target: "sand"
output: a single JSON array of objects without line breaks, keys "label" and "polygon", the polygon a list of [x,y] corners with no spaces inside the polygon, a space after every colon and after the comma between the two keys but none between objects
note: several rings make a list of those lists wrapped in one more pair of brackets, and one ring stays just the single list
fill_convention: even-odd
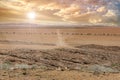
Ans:
[{"label": "sand", "polygon": [[[110,27],[106,27],[96,28],[98,27],[90,28],[47,28],[27,27],[28,28],[21,27],[17,28],[13,27],[15,28],[1,28],[0,31],[0,69],[0,79],[3,80],[27,80],[25,79],[34,80],[119,80],[120,76],[120,60],[119,62],[120,56],[120,28]],[[19,68],[16,68],[16,65],[19,65]]]},{"label": "sand", "polygon": [[40,49],[47,48],[47,49],[51,48],[55,48],[55,45],[60,46],[72,46],[76,45],[93,44],[103,45],[114,46],[120,46],[120,28],[115,28],[109,27],[104,28],[106,27],[100,28],[60,28],[62,29],[56,28],[31,28],[31,27],[26,28],[20,27],[22,28],[1,28],[0,31],[0,48],[23,48]]}]

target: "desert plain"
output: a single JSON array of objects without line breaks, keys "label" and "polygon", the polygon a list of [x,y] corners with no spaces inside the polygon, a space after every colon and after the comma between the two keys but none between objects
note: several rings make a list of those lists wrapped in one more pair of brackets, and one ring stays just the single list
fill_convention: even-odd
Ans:
[{"label": "desert plain", "polygon": [[7,28],[1,27],[0,30],[0,80],[27,80],[25,79],[34,80],[119,80],[120,78],[120,28],[116,27],[87,27],[81,28],[83,27],[71,28],[58,28],[40,27],[36,27],[32,26],[34,27],[19,27]]},{"label": "desert plain", "polygon": [[[44,48],[43,46],[47,47],[45,49],[49,46],[51,47],[57,45],[57,47],[62,46],[73,46],[77,45],[94,44],[110,46],[120,46],[120,28],[109,27],[97,28],[98,27],[90,28],[44,28],[32,27],[28,27],[26,28],[23,27],[19,28],[1,28],[0,31],[0,46],[4,46],[0,48],[7,48],[17,48],[21,47],[21,48],[25,47],[28,48],[32,48],[33,50],[33,46],[36,49]],[[8,47],[11,46],[13,47]],[[27,46],[28,45],[30,46]]]}]

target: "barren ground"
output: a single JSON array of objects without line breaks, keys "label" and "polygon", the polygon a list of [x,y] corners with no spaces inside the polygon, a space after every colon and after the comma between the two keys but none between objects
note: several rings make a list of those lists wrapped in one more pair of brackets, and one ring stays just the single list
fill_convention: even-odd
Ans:
[{"label": "barren ground", "polygon": [[24,80],[28,79],[31,80],[81,80],[119,80],[120,76],[120,29],[118,28],[102,28],[84,29],[86,28],[80,29],[59,29],[61,30],[55,29],[25,29],[21,28],[23,29],[0,29],[0,79],[3,80],[17,80],[15,79]]}]

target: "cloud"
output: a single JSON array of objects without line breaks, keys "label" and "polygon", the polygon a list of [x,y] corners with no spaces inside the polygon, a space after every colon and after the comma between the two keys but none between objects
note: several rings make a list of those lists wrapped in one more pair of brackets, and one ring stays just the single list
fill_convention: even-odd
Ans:
[{"label": "cloud", "polygon": [[72,16],[76,16],[77,18],[77,16],[80,12],[81,9],[80,8],[78,5],[72,4],[73,5],[69,5],[71,6],[66,8],[60,9],[61,10],[57,12],[53,15],[56,15],[64,18],[65,19],[69,19],[71,15]]},{"label": "cloud", "polygon": [[101,16],[107,12],[107,10],[104,6],[100,7],[97,9],[96,10],[96,11],[88,9],[83,10],[85,9],[81,7],[83,6],[80,6],[75,4],[71,4],[70,7],[68,7],[64,9],[62,9],[54,14],[55,15],[62,17],[63,20],[66,21],[70,21],[82,23],[98,23],[102,21],[101,17],[103,17]]},{"label": "cloud", "polygon": [[48,21],[68,22],[74,22],[83,24],[87,23],[88,24],[95,24],[100,23],[105,24],[103,23],[111,24],[115,23],[113,24],[119,25],[120,19],[120,14],[119,16],[120,10],[120,0],[86,0],[0,0],[0,16],[2,16],[1,20],[9,18],[8,20],[15,18],[18,20],[21,19],[25,19],[25,14],[30,11],[34,11],[38,14],[37,19],[37,21],[45,20]]}]

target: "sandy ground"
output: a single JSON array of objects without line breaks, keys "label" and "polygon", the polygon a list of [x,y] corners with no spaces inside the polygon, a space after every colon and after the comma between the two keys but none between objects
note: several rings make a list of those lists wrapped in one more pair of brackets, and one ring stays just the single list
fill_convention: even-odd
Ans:
[{"label": "sandy ground", "polygon": [[75,71],[55,71],[57,70],[52,71],[48,70],[48,71],[37,69],[33,69],[29,70],[14,70],[10,71],[12,70],[7,71],[9,70],[5,71],[7,70],[2,71],[4,70],[0,71],[1,76],[0,74],[0,80],[119,80],[120,78],[120,74],[111,73],[107,73],[101,74],[90,73]]},{"label": "sandy ground", "polygon": [[84,45],[76,46],[74,49],[70,48],[64,48],[46,49],[41,49],[37,50],[31,49],[0,49],[0,79],[3,80],[28,80],[26,79],[33,80],[119,80],[120,76],[120,53],[120,47],[116,46],[109,46],[95,45],[91,44],[93,45]]},{"label": "sandy ground", "polygon": [[71,28],[63,28],[59,29],[51,28],[53,29],[47,28],[11,28],[13,29],[9,28],[10,29],[2,28],[0,30],[0,48],[5,48],[5,47],[9,49],[10,48],[27,48],[27,47],[32,49],[51,48],[55,48],[54,44],[55,45],[60,46],[66,46],[64,45],[71,46],[76,45],[93,44],[103,45],[114,46],[120,46],[120,28],[107,28],[103,27],[105,28],[79,28],[75,29]]},{"label": "sandy ground", "polygon": [[0,29],[0,80],[53,80],[119,80],[120,76],[120,28],[107,28],[103,27],[105,28],[90,28],[64,29],[63,28],[59,29],[33,28],[12,28],[7,29],[3,28]]}]

